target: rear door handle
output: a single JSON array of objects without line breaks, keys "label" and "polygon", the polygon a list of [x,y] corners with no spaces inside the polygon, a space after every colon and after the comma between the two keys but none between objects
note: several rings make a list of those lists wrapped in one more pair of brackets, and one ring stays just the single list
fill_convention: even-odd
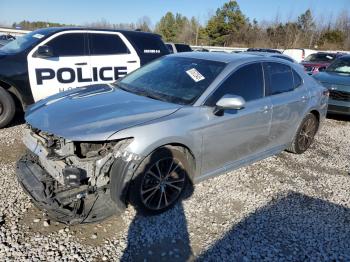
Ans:
[{"label": "rear door handle", "polygon": [[137,61],[133,60],[135,61],[127,61],[127,63],[137,63]]},{"label": "rear door handle", "polygon": [[74,64],[80,66],[87,65],[87,62],[81,62],[80,63],[76,63]]}]

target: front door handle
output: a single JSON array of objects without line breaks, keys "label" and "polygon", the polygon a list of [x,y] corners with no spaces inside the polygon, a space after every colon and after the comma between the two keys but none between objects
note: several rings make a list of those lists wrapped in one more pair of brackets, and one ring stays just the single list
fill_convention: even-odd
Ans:
[{"label": "front door handle", "polygon": [[308,98],[307,96],[302,96],[301,99],[302,102],[306,102]]},{"label": "front door handle", "polygon": [[80,66],[87,65],[87,62],[81,62],[80,63],[76,63],[74,64]]},{"label": "front door handle", "polygon": [[270,107],[266,105],[267,106],[263,106],[262,109],[261,107],[259,111],[265,113],[269,111]]}]

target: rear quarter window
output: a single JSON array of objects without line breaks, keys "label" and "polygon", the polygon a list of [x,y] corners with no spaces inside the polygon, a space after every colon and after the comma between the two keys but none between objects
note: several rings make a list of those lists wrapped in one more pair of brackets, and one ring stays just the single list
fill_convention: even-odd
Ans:
[{"label": "rear quarter window", "polygon": [[302,85],[303,84],[303,80],[302,79],[298,73],[296,71],[292,70],[294,83],[294,88],[296,88]]}]

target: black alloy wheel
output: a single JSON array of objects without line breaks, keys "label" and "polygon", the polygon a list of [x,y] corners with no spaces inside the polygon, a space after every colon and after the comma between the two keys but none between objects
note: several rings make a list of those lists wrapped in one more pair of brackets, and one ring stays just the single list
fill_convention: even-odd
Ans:
[{"label": "black alloy wheel", "polygon": [[183,190],[185,185],[186,174],[181,164],[178,160],[170,158],[164,158],[159,160],[148,169],[145,174],[142,180],[141,187],[141,199],[146,208],[153,210],[160,210],[166,208],[171,205],[176,201]]}]

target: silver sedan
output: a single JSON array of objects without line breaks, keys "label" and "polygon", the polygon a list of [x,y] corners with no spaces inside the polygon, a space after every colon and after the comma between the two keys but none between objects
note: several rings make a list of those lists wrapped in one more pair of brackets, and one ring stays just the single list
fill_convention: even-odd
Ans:
[{"label": "silver sedan", "polygon": [[76,89],[49,97],[30,107],[25,114],[28,127],[24,140],[29,152],[19,160],[17,172],[18,178],[24,189],[33,198],[34,203],[56,219],[66,223],[77,223],[97,221],[124,209],[127,203],[131,203],[141,212],[151,214],[163,212],[173,206],[182,196],[187,186],[265,158],[285,150],[300,154],[309,148],[326,114],[328,97],[328,91],[305,73],[298,65],[277,58],[252,55],[193,52],[167,56],[157,60],[139,69],[112,85],[95,85]]}]

